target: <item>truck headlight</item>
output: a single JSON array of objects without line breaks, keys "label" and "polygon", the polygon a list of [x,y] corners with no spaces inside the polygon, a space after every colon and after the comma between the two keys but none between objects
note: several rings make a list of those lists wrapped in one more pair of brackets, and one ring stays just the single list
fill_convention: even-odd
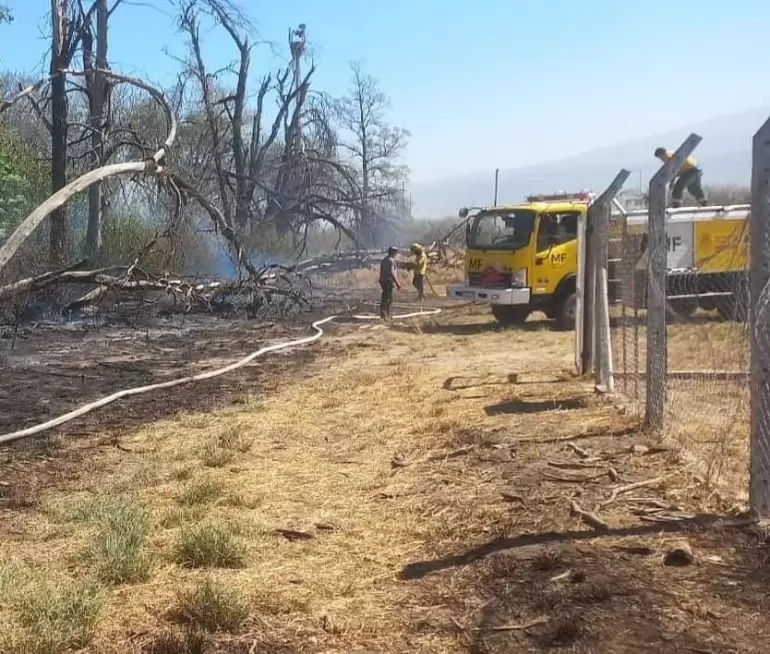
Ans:
[{"label": "truck headlight", "polygon": [[527,286],[527,269],[522,269],[512,273],[511,278],[511,285],[514,287],[518,287],[522,288]]}]

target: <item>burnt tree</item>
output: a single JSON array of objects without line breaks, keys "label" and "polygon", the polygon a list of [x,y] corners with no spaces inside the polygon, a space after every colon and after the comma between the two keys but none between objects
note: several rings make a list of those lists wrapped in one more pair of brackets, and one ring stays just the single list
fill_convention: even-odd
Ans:
[{"label": "burnt tree", "polygon": [[[106,75],[108,68],[108,28],[110,11],[106,0],[95,0],[90,10],[82,13],[82,38],[83,68],[85,75],[89,109],[90,155],[95,167],[105,164],[105,143],[106,133],[110,126],[110,104],[111,88]],[[86,237],[86,254],[90,259],[97,255],[101,246],[104,203],[101,181],[89,187],[89,210]]]},{"label": "burnt tree", "polygon": [[[190,52],[186,75],[198,93],[188,105],[206,133],[198,145],[206,151],[196,156],[197,170],[187,171],[199,181],[198,190],[205,186],[214,200],[206,210],[211,214],[212,207],[218,211],[217,225],[223,221],[229,233],[237,235],[248,251],[261,250],[259,241],[267,230],[301,232],[307,225],[317,221],[326,222],[356,240],[338,218],[336,207],[338,191],[328,188],[330,180],[336,180],[338,163],[304,134],[313,137],[324,132],[316,126],[320,115],[313,112],[308,99],[313,66],[301,77],[295,64],[263,77],[255,94],[253,103],[249,102],[249,82],[253,44],[249,36],[250,22],[233,4],[224,0],[187,0],[180,5],[179,24],[189,43]],[[235,63],[226,70],[211,72],[202,53],[201,24],[206,19],[227,32],[237,52]],[[277,100],[277,111],[267,121],[265,105],[272,96]],[[244,257],[238,255],[237,264],[244,268]],[[298,53],[292,44],[295,63]]]},{"label": "burnt tree", "polygon": [[[51,188],[54,193],[65,187],[67,182],[68,120],[68,104],[65,71],[69,68],[72,31],[71,26],[69,0],[51,0],[52,32],[51,59],[50,65],[51,81]],[[50,217],[50,251],[49,256],[51,264],[62,265],[66,260],[68,248],[68,205],[64,204],[53,212]]]}]

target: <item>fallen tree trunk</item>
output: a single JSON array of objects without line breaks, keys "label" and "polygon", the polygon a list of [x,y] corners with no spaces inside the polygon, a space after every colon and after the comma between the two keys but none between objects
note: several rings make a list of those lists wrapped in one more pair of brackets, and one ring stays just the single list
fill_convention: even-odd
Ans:
[{"label": "fallen tree trunk", "polygon": [[157,174],[163,170],[152,158],[144,161],[122,163],[103,166],[83,175],[55,193],[28,215],[14,232],[0,248],[0,270],[1,272],[19,249],[38,227],[53,211],[67,203],[73,196],[89,187],[96,182],[115,176],[123,176],[133,174]]},{"label": "fallen tree trunk", "polygon": [[[95,270],[73,270],[85,262],[56,272],[45,273],[0,287],[0,301],[8,300],[18,296],[38,291],[50,286],[67,284],[92,285],[98,286],[62,309],[73,310],[96,303],[110,290],[131,292],[144,291],[159,291],[174,295],[189,310],[194,306],[201,306],[210,310],[216,302],[216,296],[255,294],[262,296],[276,295],[286,297],[300,304],[308,303],[301,291],[294,287],[291,280],[268,269],[264,270],[260,277],[246,280],[216,280],[204,282],[195,282],[179,278],[160,277],[156,279],[141,272],[141,278],[134,278],[136,267],[114,267]],[[266,283],[286,281],[286,288]]]},{"label": "fallen tree trunk", "polygon": [[34,277],[23,279],[18,281],[4,286],[0,286],[0,301],[6,300],[20,295],[39,290],[47,286],[58,282],[62,275],[76,270],[87,262],[83,260],[60,270],[49,272]]},{"label": "fallen tree trunk", "polygon": [[[130,84],[148,92],[161,107],[168,121],[168,135],[161,147],[148,160],[107,165],[86,173],[57,191],[25,218],[16,230],[0,248],[0,272],[42,222],[56,210],[66,204],[72,197],[96,183],[111,177],[138,174],[158,175],[165,172],[164,160],[176,138],[177,132],[177,120],[163,93],[142,80],[114,73],[103,69],[102,73],[116,82]],[[1,111],[42,86],[45,80],[29,87],[1,105]],[[49,77],[47,81],[59,75],[66,74],[85,76],[85,71],[62,70]]]}]

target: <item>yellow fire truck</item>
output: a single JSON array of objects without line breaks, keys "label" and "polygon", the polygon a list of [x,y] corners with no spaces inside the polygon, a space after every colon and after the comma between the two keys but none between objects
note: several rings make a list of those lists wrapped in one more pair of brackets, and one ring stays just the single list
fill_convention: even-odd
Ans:
[{"label": "yellow fire truck", "polygon": [[[561,329],[574,329],[577,301],[578,235],[595,194],[583,192],[573,194],[531,195],[522,204],[460,210],[460,217],[468,219],[465,284],[447,286],[448,298],[488,302],[497,321],[509,325],[523,323],[532,312],[541,311]],[[668,232],[667,289],[669,304],[677,313],[692,313],[699,307],[708,310],[716,309],[725,317],[745,316],[747,255],[747,226],[748,206],[669,209],[667,218]],[[645,262],[647,210],[626,212],[618,205],[612,223],[610,238],[610,300],[616,300],[619,293],[618,264],[633,260],[635,291],[633,301],[640,308],[645,306],[646,272]]]},{"label": "yellow fire truck", "polygon": [[466,284],[447,286],[447,295],[452,298],[488,302],[496,319],[503,324],[521,324],[534,311],[542,311],[563,329],[574,328],[576,306],[577,236],[580,223],[585,220],[589,204],[593,196],[588,193],[575,194],[531,195],[524,204],[499,206],[472,210],[462,209],[459,216],[469,218],[466,234]]}]

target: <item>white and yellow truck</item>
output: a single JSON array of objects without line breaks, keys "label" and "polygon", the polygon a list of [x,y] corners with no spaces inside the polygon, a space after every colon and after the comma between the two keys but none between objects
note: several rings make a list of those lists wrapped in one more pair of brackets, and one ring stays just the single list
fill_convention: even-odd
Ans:
[{"label": "white and yellow truck", "polygon": [[[749,213],[750,205],[672,208],[667,210],[666,225],[667,265],[667,303],[672,316],[689,317],[697,310],[716,311],[724,319],[744,321],[748,314]],[[646,274],[648,213],[646,209],[624,212],[620,205],[616,205],[611,223],[609,267],[610,287],[610,301],[617,301],[622,291],[621,279],[625,279],[627,289],[629,278],[634,277],[636,287],[634,297],[625,299],[640,308],[645,306],[647,281]]]},{"label": "white and yellow truck", "polygon": [[[489,303],[496,319],[503,324],[520,324],[533,312],[542,311],[562,329],[574,329],[577,301],[578,239],[595,195],[589,192],[529,196],[525,203],[460,210],[460,216],[468,219],[466,235],[465,283],[447,286],[447,297],[459,300],[473,300]],[[699,308],[718,311],[724,318],[745,318],[748,301],[747,277],[748,257],[748,205],[668,209],[667,216],[667,291],[670,308],[677,314],[690,314]],[[636,288],[632,301],[642,309],[645,304],[646,274],[645,257],[648,210],[625,211],[617,202],[611,223],[609,268],[611,300],[616,301],[627,284],[621,284],[621,276],[632,275]]]}]

